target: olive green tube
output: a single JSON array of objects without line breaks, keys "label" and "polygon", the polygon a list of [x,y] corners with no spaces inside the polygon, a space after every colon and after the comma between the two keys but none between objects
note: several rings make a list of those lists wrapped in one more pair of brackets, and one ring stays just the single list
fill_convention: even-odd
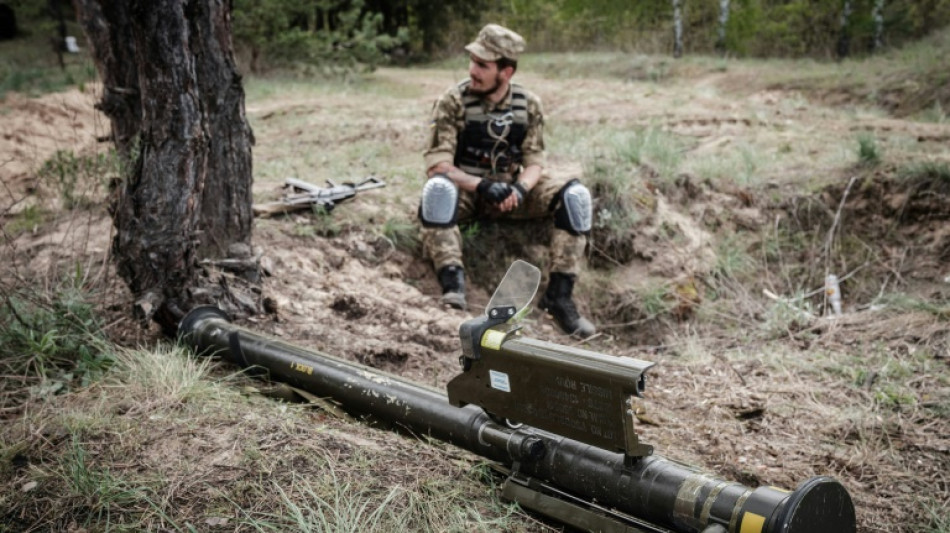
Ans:
[{"label": "olive green tube", "polygon": [[791,492],[769,487],[752,488],[718,479],[687,466],[654,455],[630,461],[620,454],[527,427],[512,429],[492,421],[481,409],[471,404],[462,408],[453,407],[442,392],[368,367],[269,338],[231,324],[226,314],[216,308],[204,307],[189,312],[179,327],[181,339],[200,353],[216,354],[238,365],[266,370],[270,378],[340,402],[347,411],[448,442],[510,467],[516,463],[519,476],[527,476],[580,499],[657,526],[639,531],[673,531],[687,533],[718,530],[720,526],[730,533],[850,533],[856,530],[855,510],[846,488],[830,477],[816,477],[804,482]]}]

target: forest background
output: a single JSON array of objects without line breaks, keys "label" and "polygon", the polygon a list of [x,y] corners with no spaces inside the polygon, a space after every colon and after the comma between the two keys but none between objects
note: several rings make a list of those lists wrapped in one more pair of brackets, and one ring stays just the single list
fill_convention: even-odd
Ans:
[{"label": "forest background", "polygon": [[[866,55],[887,46],[896,46],[921,38],[950,23],[950,0],[494,0],[447,0],[439,3],[425,0],[233,0],[234,42],[252,73],[282,67],[360,65],[371,67],[390,60],[401,63],[435,60],[457,52],[477,29],[486,22],[495,22],[515,28],[525,36],[532,52],[596,51],[603,50],[648,53],[717,53],[734,57],[808,57],[824,59]],[[74,21],[71,5],[58,0],[11,0],[6,2],[30,28],[51,32],[57,20]]]}]

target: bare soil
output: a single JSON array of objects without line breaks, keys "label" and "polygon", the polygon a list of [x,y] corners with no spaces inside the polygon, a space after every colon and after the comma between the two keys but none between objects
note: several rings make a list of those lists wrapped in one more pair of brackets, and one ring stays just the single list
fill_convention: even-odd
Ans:
[{"label": "bare soil", "polygon": [[[726,479],[792,488],[813,475],[831,475],[841,480],[855,498],[861,531],[904,531],[929,520],[930,508],[945,514],[950,494],[950,423],[948,416],[950,348],[945,313],[871,305],[878,294],[896,291],[939,306],[947,301],[950,248],[950,181],[925,172],[906,180],[900,170],[918,159],[947,165],[950,125],[914,122],[867,111],[847,101],[831,106],[812,104],[793,91],[755,86],[754,72],[701,72],[665,86],[605,79],[550,79],[519,73],[521,80],[543,94],[558,152],[551,151],[553,165],[577,164],[566,138],[608,124],[613,128],[655,127],[686,140],[683,159],[729,154],[745,148],[764,155],[754,183],[708,181],[701,168],[683,167],[673,180],[661,180],[648,160],[629,169],[650,199],[619,263],[596,261],[596,233],[590,272],[578,288],[578,304],[602,326],[600,335],[583,344],[591,349],[657,361],[648,381],[640,436],[662,455],[702,466]],[[390,190],[369,192],[336,208],[337,229],[322,233],[316,216],[306,213],[257,221],[254,238],[267,270],[262,293],[274,302],[274,312],[245,319],[247,327],[441,388],[457,371],[458,325],[481,310],[505,265],[499,264],[469,289],[470,312],[440,308],[435,276],[416,248],[401,246],[378,230],[393,215],[410,219],[422,180],[410,171],[396,175],[374,165],[411,169],[422,149],[428,105],[458,74],[439,70],[383,70],[374,75],[378,84],[401,87],[407,96],[373,98],[343,91],[329,95],[292,94],[257,98],[247,104],[256,137],[257,197],[268,200],[280,195],[280,160],[313,169],[312,182],[323,181],[314,149],[386,144],[393,157],[350,161],[351,174],[376,173],[386,176]],[[55,186],[37,179],[36,170],[59,149],[88,154],[107,149],[95,139],[108,133],[104,119],[93,110],[96,88],[31,99],[10,95],[0,105],[4,127],[0,142],[0,213],[4,226],[4,278],[43,281],[64,263],[83,265],[87,276],[98,276],[112,335],[125,345],[152,341],[158,332],[140,329],[128,316],[130,298],[107,265],[111,226],[102,204],[87,210],[59,211]],[[797,290],[818,288],[828,267],[841,274],[855,272],[846,283],[846,316],[836,320],[822,319],[820,296],[805,299],[815,306],[797,319],[774,321],[775,298],[791,297]],[[731,238],[754,258],[771,243],[780,242],[777,253],[763,253],[749,284],[722,276],[723,242]],[[857,132],[873,132],[888,155],[886,164],[866,169],[840,153]],[[885,408],[879,383],[893,366],[908,365],[916,371],[899,379],[914,397]],[[655,315],[636,291],[650,279],[680,295],[668,313]],[[575,345],[537,310],[526,321],[528,335]],[[51,215],[28,231],[7,229],[31,205],[44,206]],[[398,452],[401,461],[425,463],[427,456]],[[779,237],[797,236],[800,247],[787,246]],[[373,444],[404,448],[404,440]]]}]

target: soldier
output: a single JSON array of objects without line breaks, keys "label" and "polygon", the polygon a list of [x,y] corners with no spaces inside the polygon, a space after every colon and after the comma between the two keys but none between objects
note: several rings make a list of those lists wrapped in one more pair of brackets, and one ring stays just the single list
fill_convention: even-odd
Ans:
[{"label": "soldier", "polygon": [[538,306],[551,314],[566,333],[587,338],[596,332],[593,324],[579,314],[572,299],[572,293],[592,220],[590,191],[576,179],[556,178],[544,172],[543,113],[541,101],[535,94],[510,81],[517,68],[517,61],[526,44],[520,35],[499,25],[489,24],[481,30],[475,41],[464,47],[470,53],[469,78],[448,90],[434,105],[430,141],[424,155],[428,179],[423,189],[419,215],[423,226],[421,236],[426,252],[433,262],[443,293],[441,303],[460,309],[466,308],[462,241],[457,222],[470,219],[477,213],[521,219],[549,216],[555,221],[550,245],[551,263],[549,284]]}]

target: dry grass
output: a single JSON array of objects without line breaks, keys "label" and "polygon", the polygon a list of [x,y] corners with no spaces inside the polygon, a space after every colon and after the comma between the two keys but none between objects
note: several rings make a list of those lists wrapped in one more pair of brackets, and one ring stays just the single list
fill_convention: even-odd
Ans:
[{"label": "dry grass", "polygon": [[29,406],[30,414],[6,425],[0,437],[6,482],[16,490],[3,494],[3,523],[15,530],[65,530],[73,523],[91,530],[257,530],[343,531],[372,530],[448,531],[537,530],[530,518],[515,513],[489,496],[482,482],[486,475],[473,458],[438,444],[421,448],[410,440],[384,431],[348,424],[311,408],[262,399],[246,378],[224,374],[207,360],[198,361],[178,348],[116,353],[115,365],[100,383]]}]

